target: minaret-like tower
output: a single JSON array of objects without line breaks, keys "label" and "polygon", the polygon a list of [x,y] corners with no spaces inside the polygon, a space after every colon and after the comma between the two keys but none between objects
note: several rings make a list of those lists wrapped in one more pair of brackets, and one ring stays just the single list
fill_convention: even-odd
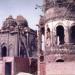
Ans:
[{"label": "minaret-like tower", "polygon": [[44,35],[44,57],[45,69],[45,73],[43,74],[48,75],[64,75],[75,74],[75,71],[72,70],[75,69],[75,64],[74,66],[75,60],[75,1],[73,0],[44,0],[43,8],[44,10],[44,15],[41,19],[40,22],[40,26],[41,32],[43,29]]}]

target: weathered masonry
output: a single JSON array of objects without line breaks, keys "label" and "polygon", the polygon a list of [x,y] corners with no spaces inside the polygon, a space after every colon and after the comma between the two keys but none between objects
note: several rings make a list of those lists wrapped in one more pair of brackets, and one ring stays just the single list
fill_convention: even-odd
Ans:
[{"label": "weathered masonry", "polygon": [[[63,75],[70,75],[75,74],[75,71],[72,69],[75,69],[75,63],[74,65],[75,61],[75,1],[73,0],[44,0],[43,8],[44,12],[44,16],[41,16],[40,22],[39,25],[39,32],[40,32],[39,34],[40,39],[39,39],[40,41],[39,42],[39,44],[42,46],[39,46],[39,50],[40,48],[39,52],[39,54],[42,49],[43,54],[40,54],[42,55],[38,58],[40,59],[39,64],[40,62],[39,67],[41,69],[38,69],[38,73],[41,75],[60,75],[58,74]],[[41,42],[40,38],[41,39],[42,39],[42,42],[41,44],[40,40]],[[42,61],[40,60],[43,59]],[[45,69],[42,69],[43,68]]]},{"label": "weathered masonry", "polygon": [[[35,62],[36,60],[37,54],[36,56],[37,51],[36,38],[37,36],[36,31],[35,31],[28,27],[28,23],[26,19],[22,16],[17,16],[16,20],[15,18],[14,20],[12,16],[9,16],[3,23],[2,27],[0,31],[0,74],[3,75],[15,75],[20,72],[25,72],[29,73],[28,72],[32,73],[32,69],[30,72],[30,66],[34,66],[32,65],[33,61],[30,63],[30,60],[32,60],[32,57]],[[36,72],[35,70],[33,73]],[[35,65],[37,63],[36,61]],[[35,56],[35,60],[34,58]]]}]

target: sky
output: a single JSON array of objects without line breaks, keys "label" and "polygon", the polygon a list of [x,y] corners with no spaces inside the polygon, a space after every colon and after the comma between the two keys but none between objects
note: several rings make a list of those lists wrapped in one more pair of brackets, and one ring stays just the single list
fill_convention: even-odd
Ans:
[{"label": "sky", "polygon": [[1,27],[3,22],[6,18],[7,17],[10,15],[14,16],[12,17],[15,18],[19,15],[20,15],[24,16],[27,20],[30,28],[34,29],[35,31],[37,28],[36,24],[40,23],[39,22],[40,15],[42,15],[42,12],[40,8],[36,9],[35,10],[37,4],[38,5],[42,5],[42,0],[0,0],[0,27]]}]

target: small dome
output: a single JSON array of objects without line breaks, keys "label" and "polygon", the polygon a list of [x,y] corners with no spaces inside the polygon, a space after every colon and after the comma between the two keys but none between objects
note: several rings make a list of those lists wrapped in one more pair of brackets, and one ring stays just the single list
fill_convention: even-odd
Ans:
[{"label": "small dome", "polygon": [[10,29],[11,26],[14,27],[17,25],[16,20],[12,18],[14,17],[10,16],[8,18],[7,17],[5,21],[4,21],[2,29]]},{"label": "small dome", "polygon": [[20,16],[17,16],[16,20],[18,25],[20,25],[22,27],[28,27],[28,23],[26,19],[22,16],[18,15]]}]

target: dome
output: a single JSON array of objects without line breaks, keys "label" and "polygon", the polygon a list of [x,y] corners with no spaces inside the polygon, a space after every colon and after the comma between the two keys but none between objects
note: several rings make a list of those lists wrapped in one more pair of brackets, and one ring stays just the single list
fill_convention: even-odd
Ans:
[{"label": "dome", "polygon": [[45,3],[44,10],[46,11],[51,8],[56,7],[67,7],[67,8],[72,5],[75,5],[75,1],[73,0],[44,0],[44,5]]},{"label": "dome", "polygon": [[17,24],[21,26],[22,27],[28,27],[28,23],[26,19],[22,16],[18,15],[20,16],[17,16],[16,20]]},{"label": "dome", "polygon": [[2,29],[10,29],[11,26],[14,27],[17,25],[16,20],[12,18],[14,17],[10,16],[8,18],[7,17],[5,21],[4,21]]},{"label": "dome", "polygon": [[48,20],[51,19],[49,20],[56,19],[60,18],[58,19],[63,18],[72,19],[70,18],[74,19],[75,17],[75,12],[73,10],[73,13],[71,9],[67,9],[66,7],[54,7],[49,9],[48,9],[45,14],[45,20]]}]

